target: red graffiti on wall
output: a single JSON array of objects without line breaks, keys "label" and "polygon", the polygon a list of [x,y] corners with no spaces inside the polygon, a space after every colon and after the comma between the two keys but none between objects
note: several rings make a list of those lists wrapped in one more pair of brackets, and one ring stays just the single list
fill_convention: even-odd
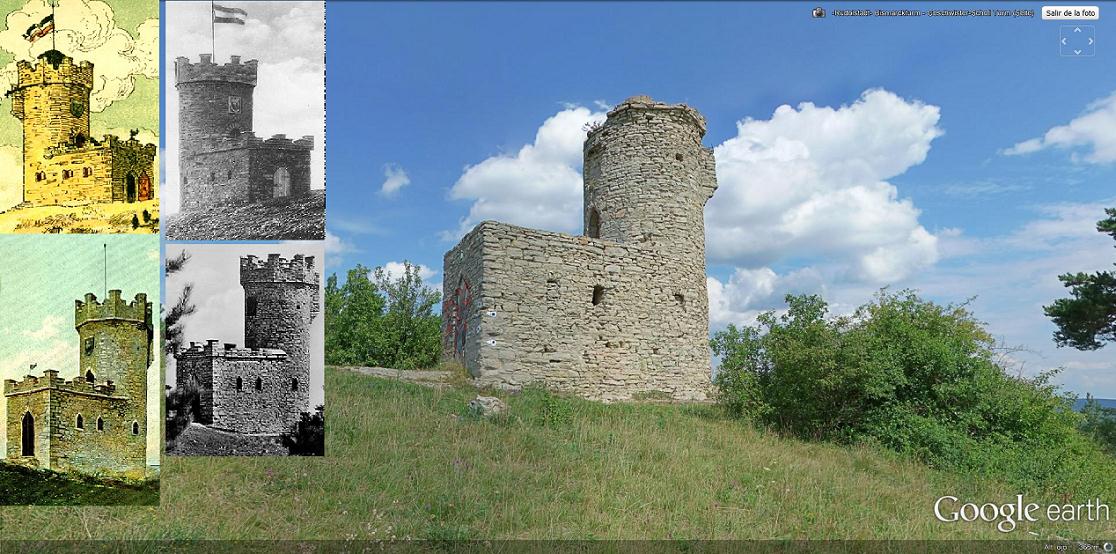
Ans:
[{"label": "red graffiti on wall", "polygon": [[443,305],[443,313],[445,320],[447,338],[452,342],[454,357],[463,357],[467,330],[467,320],[472,304],[471,286],[468,280],[462,277],[452,295],[446,298]]}]

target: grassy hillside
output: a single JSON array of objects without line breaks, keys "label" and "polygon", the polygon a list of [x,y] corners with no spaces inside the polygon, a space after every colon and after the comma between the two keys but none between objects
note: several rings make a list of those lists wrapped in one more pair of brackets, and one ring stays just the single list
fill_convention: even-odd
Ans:
[{"label": "grassy hillside", "polygon": [[[1003,485],[937,471],[872,450],[786,440],[722,418],[713,406],[641,405],[604,405],[532,392],[507,397],[510,415],[496,420],[474,419],[463,407],[477,392],[462,386],[440,390],[327,368],[327,457],[164,458],[162,505],[156,508],[89,508],[50,513],[24,508],[0,508],[0,517],[22,523],[4,528],[10,538],[236,538],[433,539],[462,538],[1031,538],[1116,536],[1116,524],[1029,524],[1005,536],[986,523],[941,524],[933,518],[932,503],[946,493],[966,499],[1008,501],[1016,492]],[[100,523],[87,529],[79,523],[84,516]],[[1049,500],[1030,495],[1027,499],[1044,504]]]},{"label": "grassy hillside", "polygon": [[310,194],[300,197],[277,200],[262,204],[225,206],[216,204],[204,212],[186,214],[180,213],[168,217],[163,221],[167,240],[319,240],[324,238],[325,212],[325,190],[312,190]]},{"label": "grassy hillside", "polygon": [[[87,505],[91,506],[112,505],[154,505],[158,504],[159,490],[158,481],[151,481],[141,484],[131,484],[47,471],[39,471],[0,462],[0,504],[25,505]],[[6,532],[12,527],[4,527]]]},{"label": "grassy hillside", "polygon": [[[0,214],[0,233],[19,233],[42,234],[62,233],[85,234],[129,233],[142,234],[157,234],[159,230],[159,205],[157,200],[150,200],[145,202],[97,204],[78,206],[48,206],[13,209]],[[132,228],[132,222],[134,216],[139,226]],[[147,220],[142,216],[145,211],[149,214]]]},{"label": "grassy hillside", "polygon": [[166,454],[172,456],[239,456],[262,455],[288,455],[288,450],[277,436],[268,436],[246,435],[213,429],[196,423],[191,423],[172,441],[166,444]]}]

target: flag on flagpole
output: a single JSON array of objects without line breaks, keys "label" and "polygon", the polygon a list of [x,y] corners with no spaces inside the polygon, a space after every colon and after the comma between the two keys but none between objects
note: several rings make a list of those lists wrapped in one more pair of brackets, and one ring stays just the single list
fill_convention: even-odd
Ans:
[{"label": "flag on flagpole", "polygon": [[231,8],[213,4],[212,6],[214,23],[223,23],[244,25],[247,14],[245,10],[237,8]]},{"label": "flag on flagpole", "polygon": [[23,35],[25,39],[32,43],[36,40],[44,36],[53,31],[55,27],[53,14],[51,14],[42,19],[42,21],[29,27]]}]

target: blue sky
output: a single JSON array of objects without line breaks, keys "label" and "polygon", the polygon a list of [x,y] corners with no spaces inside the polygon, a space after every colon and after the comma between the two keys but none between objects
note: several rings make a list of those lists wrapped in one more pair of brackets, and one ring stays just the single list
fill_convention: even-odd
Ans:
[{"label": "blue sky", "polygon": [[[636,93],[696,107],[709,121],[705,144],[716,148],[720,188],[706,209],[712,327],[751,322],[759,311],[778,308],[785,292],[821,292],[837,311],[849,311],[883,286],[916,288],[938,302],[960,302],[975,296],[972,309],[1004,343],[1031,351],[1008,353],[1007,365],[1027,373],[1064,365],[1060,379],[1069,390],[1116,398],[1116,369],[1110,349],[1087,353],[1055,348],[1041,306],[1062,295],[1057,273],[1108,269],[1116,258],[1111,242],[1093,229],[1105,206],[1116,206],[1116,83],[1111,22],[1093,21],[1098,47],[1093,58],[1062,58],[1058,45],[1061,22],[1029,18],[809,18],[813,3],[394,3],[333,2],[327,6],[328,271],[342,273],[353,265],[381,266],[408,260],[425,266],[428,282],[439,287],[443,254],[462,232],[484,218],[573,233],[580,233],[580,126]],[[872,8],[989,8],[989,4],[867,4]],[[991,8],[1040,10],[1041,4],[994,4]],[[820,3],[830,9],[862,5]]]}]

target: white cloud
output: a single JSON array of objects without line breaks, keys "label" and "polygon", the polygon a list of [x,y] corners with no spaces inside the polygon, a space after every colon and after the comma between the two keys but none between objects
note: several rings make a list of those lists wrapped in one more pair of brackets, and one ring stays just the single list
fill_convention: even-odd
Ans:
[{"label": "white cloud", "polygon": [[324,242],[325,258],[325,263],[326,267],[335,267],[340,264],[345,254],[351,253],[360,251],[357,247],[348,241],[333,233],[327,229]]},{"label": "white cloud", "polygon": [[937,238],[918,223],[919,211],[909,199],[900,199],[896,187],[885,181],[924,161],[933,140],[943,134],[938,126],[939,108],[916,100],[908,101],[886,90],[868,90],[852,104],[833,109],[803,102],[797,108],[781,105],[768,120],[745,119],[737,124],[738,134],[715,148],[719,189],[706,207],[706,233],[710,260],[755,269],[783,260],[821,258],[844,268],[850,278],[882,285],[896,281],[938,260]]},{"label": "white cloud", "polygon": [[[56,7],[56,33],[54,38],[57,49],[79,61],[88,61],[94,64],[95,75],[90,107],[93,112],[101,112],[114,101],[128,97],[134,89],[136,75],[157,79],[159,64],[158,20],[150,19],[139,25],[135,36],[117,26],[112,8],[106,3],[95,0],[61,0]],[[22,37],[24,31],[51,13],[51,8],[45,0],[31,0],[20,10],[11,13],[7,16],[5,29],[0,32],[0,48],[15,55],[15,60],[0,71],[0,88],[7,90],[17,82],[16,60],[33,60],[52,47],[50,35],[31,43]]]},{"label": "white cloud", "polygon": [[391,197],[402,188],[410,184],[411,180],[404,169],[398,165],[393,163],[389,163],[384,166],[384,172],[385,180],[382,185],[381,190],[381,195]]},{"label": "white cloud", "polygon": [[23,336],[36,341],[48,340],[59,336],[63,320],[62,316],[52,315],[48,315],[43,321],[39,328],[34,330],[25,330],[21,333]]},{"label": "white cloud", "polygon": [[[384,271],[391,279],[396,280],[404,276],[405,270],[405,262],[390,261],[382,266]],[[437,271],[425,265],[419,264],[410,264],[418,268],[419,276],[424,282],[437,275]]]},{"label": "white cloud", "polygon": [[[438,271],[428,266],[420,264],[411,264],[418,268],[418,274],[424,286],[440,293],[442,290],[442,282]],[[382,266],[385,273],[390,279],[395,280],[399,279],[404,275],[405,269],[405,262],[389,261]]]},{"label": "white cloud", "polygon": [[1072,160],[1100,164],[1116,162],[1116,92],[1109,96],[1091,103],[1083,114],[1066,124],[1050,128],[1041,138],[1030,138],[1000,152],[1005,155],[1024,155],[1052,147],[1063,149],[1090,147],[1092,150],[1082,155],[1076,151],[1072,155]]},{"label": "white cloud", "polygon": [[542,229],[575,233],[581,229],[582,205],[582,146],[586,136],[586,123],[604,121],[605,113],[575,106],[564,109],[546,120],[538,130],[533,143],[523,146],[515,155],[503,154],[490,157],[475,165],[467,166],[450,191],[450,199],[466,199],[474,201],[468,215],[461,220],[457,231],[444,233],[444,238],[457,239],[483,220],[494,220]]}]

